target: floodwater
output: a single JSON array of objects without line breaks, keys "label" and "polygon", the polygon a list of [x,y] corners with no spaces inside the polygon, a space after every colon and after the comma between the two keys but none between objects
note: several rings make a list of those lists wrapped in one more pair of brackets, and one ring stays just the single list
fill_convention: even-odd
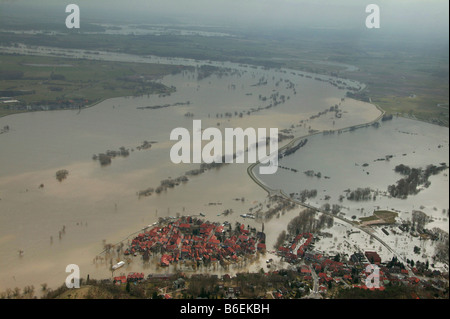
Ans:
[{"label": "floodwater", "polygon": [[[296,169],[297,173],[284,169],[279,169],[275,175],[259,175],[259,179],[272,189],[282,189],[286,194],[299,193],[304,190],[317,190],[317,196],[304,202],[319,208],[326,203],[343,206],[341,212],[349,219],[353,216],[359,217],[370,216],[375,209],[394,210],[400,212],[399,217],[405,220],[410,219],[412,210],[420,210],[434,218],[434,223],[441,228],[448,231],[449,186],[448,169],[430,177],[430,187],[422,189],[417,195],[409,195],[406,199],[392,198],[387,194],[388,186],[394,184],[404,176],[394,172],[395,165],[403,164],[413,168],[425,168],[431,164],[438,166],[442,163],[449,164],[449,141],[448,128],[442,127],[404,118],[395,118],[390,121],[382,121],[379,128],[371,126],[335,134],[307,136],[307,144],[295,153],[280,160],[279,166]],[[375,200],[352,201],[345,198],[340,202],[339,198],[341,195],[347,198],[345,190],[354,190],[368,187],[379,194]],[[308,176],[304,172],[310,170],[321,173],[321,177]],[[386,155],[392,157],[386,160]]]},{"label": "floodwater", "polygon": [[[182,127],[192,131],[192,119],[202,119],[202,128],[215,127],[292,128],[292,134],[298,136],[307,135],[309,130],[337,129],[372,121],[380,115],[380,111],[370,104],[343,98],[346,92],[328,83],[301,76],[299,71],[271,70],[227,63],[215,63],[228,69],[198,81],[196,71],[188,71],[164,77],[161,82],[177,87],[177,91],[169,96],[152,95],[109,99],[80,112],[69,110],[18,114],[0,118],[0,127],[9,126],[10,130],[0,136],[0,291],[10,288],[32,285],[38,290],[43,282],[54,288],[65,282],[67,264],[80,265],[81,277],[110,278],[109,265],[119,260],[94,261],[95,257],[102,252],[104,243],[119,243],[133,233],[163,217],[204,213],[209,221],[242,222],[261,229],[262,225],[256,221],[238,217],[255,205],[266,201],[266,193],[247,176],[247,164],[230,164],[195,177],[190,177],[188,182],[159,194],[139,198],[136,192],[151,187],[156,188],[161,180],[171,177],[175,178],[194,168],[198,168],[198,164],[172,164],[169,156],[170,148],[176,142],[168,140],[172,129]],[[82,57],[117,61],[154,62],[197,66],[198,61],[149,57],[145,58],[105,53],[91,54],[83,52]],[[265,222],[268,248],[272,247],[280,231],[284,229],[291,216],[287,215]],[[110,150],[117,150],[122,146],[130,150],[130,156],[113,158],[111,165],[103,167],[91,156]],[[21,53],[76,57],[82,54],[75,50],[66,51],[58,49],[18,47]],[[345,160],[333,157],[336,162],[326,163],[328,148],[342,142],[335,140],[320,151],[323,158],[316,157],[318,168],[324,171],[325,164],[335,168]],[[135,258],[134,262],[120,271],[145,271],[146,276],[149,272],[165,271],[153,265],[144,268],[140,260]],[[268,109],[255,110],[267,106],[269,102],[259,99],[277,93],[286,97],[285,102]],[[338,104],[343,113],[339,119],[328,113],[313,120],[309,117]],[[69,170],[69,175],[61,183],[55,179],[55,172],[61,169]],[[157,141],[149,150],[138,150],[137,146],[144,141]],[[331,182],[336,183],[342,176],[330,170]],[[359,151],[347,142],[347,156]],[[362,135],[360,142],[372,135],[358,131],[347,134]],[[141,107],[162,105],[173,105],[158,109],[137,109]],[[283,171],[279,170],[273,178],[280,184]],[[230,208],[235,212],[229,216],[217,215]],[[291,187],[292,181],[287,174],[285,187]],[[349,86],[359,86],[356,82],[346,81]],[[194,113],[194,117],[185,117],[186,112]],[[338,138],[317,136],[317,139]],[[231,112],[231,117],[225,117],[225,112]],[[355,157],[351,162],[363,162]],[[304,179],[301,173],[294,178]],[[266,84],[256,85],[262,79]],[[448,153],[448,130],[446,147]]]}]

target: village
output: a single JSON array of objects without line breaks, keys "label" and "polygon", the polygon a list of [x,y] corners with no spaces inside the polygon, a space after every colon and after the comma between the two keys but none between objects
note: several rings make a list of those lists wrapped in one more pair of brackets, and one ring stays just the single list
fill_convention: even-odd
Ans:
[{"label": "village", "polygon": [[[314,248],[314,243],[331,234],[318,232],[317,234],[305,233],[298,235],[278,248],[277,254],[290,264],[295,265],[303,280],[310,283],[313,288],[312,296],[328,297],[336,297],[336,287],[347,289],[356,288],[373,291],[377,290],[383,291],[388,287],[400,286],[408,287],[412,298],[419,298],[415,292],[415,288],[436,290],[448,294],[448,272],[442,272],[438,270],[431,270],[430,264],[417,262],[413,267],[406,266],[394,256],[391,260],[382,260],[377,251],[357,251],[349,256],[340,254],[330,255],[326,252],[319,251]],[[373,272],[368,267],[376,268],[378,272],[375,284]]]},{"label": "village", "polygon": [[[113,277],[112,283],[128,292],[133,291],[142,297],[151,294],[152,298],[253,298],[276,299],[309,298],[319,299],[338,298],[355,298],[358,294],[367,298],[375,297],[430,298],[448,297],[448,273],[433,269],[429,264],[417,262],[413,265],[405,265],[395,257],[384,261],[376,251],[355,251],[352,255],[330,254],[315,248],[315,244],[328,235],[320,231],[316,233],[307,232],[288,237],[274,252],[266,250],[264,232],[237,222],[234,228],[230,223],[211,223],[198,218],[188,216],[179,218],[164,225],[153,225],[137,235],[123,254],[130,256],[141,256],[145,262],[152,258],[158,258],[160,267],[165,268],[173,264],[190,262],[199,266],[214,263],[223,267],[226,273],[228,266],[240,259],[257,255],[265,261],[259,271],[253,272],[227,273],[223,275],[205,273],[188,275],[188,271],[177,270],[172,273],[151,273],[146,276],[142,273],[131,273]],[[377,268],[377,280],[373,280],[374,274],[366,269],[370,264]]]},{"label": "village", "polygon": [[220,263],[223,267],[236,260],[241,256],[255,253],[257,250],[263,253],[266,249],[265,242],[265,234],[262,232],[257,232],[255,228],[248,227],[246,229],[244,224],[236,223],[234,231],[231,224],[227,222],[222,224],[205,222],[195,217],[188,216],[180,218],[174,222],[170,222],[165,226],[161,227],[157,226],[146,230],[133,239],[129,248],[124,252],[124,256],[141,254],[144,261],[148,261],[151,255],[161,254],[160,262],[161,266],[169,266],[171,263],[188,260],[203,264],[212,263]]}]

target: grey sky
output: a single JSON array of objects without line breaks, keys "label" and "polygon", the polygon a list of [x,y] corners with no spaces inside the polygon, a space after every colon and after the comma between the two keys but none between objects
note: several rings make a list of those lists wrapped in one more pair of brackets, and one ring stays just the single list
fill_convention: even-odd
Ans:
[{"label": "grey sky", "polygon": [[69,0],[65,1],[57,0],[0,0],[2,6],[11,4],[23,6],[23,10],[27,10],[26,5],[48,8],[47,12],[60,12],[67,4],[72,3],[78,4],[83,15],[91,19],[109,17],[112,23],[120,19],[124,19],[141,23],[145,21],[151,24],[158,18],[157,24],[162,21],[195,24],[205,24],[278,27],[303,28],[307,27],[318,28],[331,28],[354,29],[362,28],[367,14],[365,10],[366,5],[373,3],[379,5],[381,13],[381,27],[383,32],[399,32],[412,34],[437,34],[448,36],[449,14],[449,1],[445,0],[309,0]]}]

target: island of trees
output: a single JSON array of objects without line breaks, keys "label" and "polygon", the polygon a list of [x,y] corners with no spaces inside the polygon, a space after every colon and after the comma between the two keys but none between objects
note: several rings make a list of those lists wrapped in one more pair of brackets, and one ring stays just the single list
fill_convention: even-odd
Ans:
[{"label": "island of trees", "polygon": [[388,186],[388,193],[393,197],[405,199],[410,195],[417,194],[420,190],[421,185],[426,189],[432,183],[428,180],[430,176],[435,175],[448,168],[447,163],[440,163],[440,166],[436,166],[431,164],[424,169],[420,168],[411,168],[408,166],[402,164],[395,166],[395,172],[396,172],[404,176],[402,179],[398,180],[396,184]]},{"label": "island of trees", "polygon": [[98,155],[94,154],[92,158],[93,160],[97,160],[100,162],[101,166],[105,166],[111,164],[112,158],[119,157],[117,156],[125,157],[129,156],[129,150],[122,146],[118,151],[108,150],[104,153],[99,153]]},{"label": "island of trees", "polygon": [[68,174],[69,174],[68,170],[64,169],[63,169],[56,171],[56,179],[60,182],[65,179],[66,179]]}]

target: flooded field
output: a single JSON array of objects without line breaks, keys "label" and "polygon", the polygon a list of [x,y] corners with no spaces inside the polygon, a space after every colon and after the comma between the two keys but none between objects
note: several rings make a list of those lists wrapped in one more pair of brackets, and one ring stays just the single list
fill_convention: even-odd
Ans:
[{"label": "flooded field", "polygon": [[[120,55],[82,53],[82,57],[125,61],[179,64],[194,66],[195,70],[164,77],[160,82],[176,88],[176,92],[167,96],[128,97],[108,99],[88,109],[26,113],[0,118],[0,127],[9,126],[8,132],[0,135],[0,290],[33,284],[37,289],[45,282],[51,287],[62,285],[67,275],[64,270],[68,264],[79,264],[82,277],[107,278],[111,276],[110,263],[118,260],[101,254],[105,243],[127,242],[132,234],[157,221],[159,217],[205,214],[205,219],[214,222],[240,222],[262,229],[262,222],[239,217],[257,204],[267,205],[267,194],[247,174],[248,164],[229,164],[190,178],[187,182],[157,194],[138,197],[140,191],[158,186],[162,180],[179,177],[190,170],[198,168],[198,164],[173,164],[168,154],[174,142],[169,140],[170,131],[177,127],[192,129],[192,119],[202,119],[202,127],[278,128],[287,135],[302,136],[318,130],[336,130],[375,120],[381,113],[374,105],[345,98],[346,87],[359,88],[361,84],[345,80],[338,85],[335,78],[319,77],[296,71],[267,69],[228,63],[207,63],[212,69],[202,69],[199,62],[179,59],[146,58]],[[265,184],[288,193],[316,187],[320,193],[311,203],[317,206],[325,202],[319,199],[328,193],[333,201],[344,189],[367,186],[383,190],[398,178],[390,171],[396,162],[417,166],[448,161],[448,135],[440,128],[417,122],[396,119],[376,129],[371,127],[341,134],[319,135],[309,138],[307,145],[294,155],[283,159],[279,165],[299,169],[295,175],[280,168],[274,176],[260,177]],[[448,208],[448,180],[439,176],[412,202],[403,202],[382,198],[364,206],[361,202],[354,205],[344,202],[349,214],[358,214],[357,208],[364,207],[367,213],[373,205],[395,207],[404,211],[424,204],[427,213]],[[272,249],[277,237],[300,208],[264,223],[268,250]],[[113,158],[110,165],[102,166],[92,155],[118,149],[122,147],[130,151],[128,155]],[[145,266],[136,258],[123,272],[143,270],[147,273],[174,270],[159,268],[155,263]],[[77,57],[80,52],[38,48],[35,54]],[[261,263],[241,264],[230,270],[214,270],[220,273],[246,269],[257,270]],[[303,170],[318,170],[331,178],[318,180],[304,175]],[[57,181],[55,173],[62,169],[69,171],[65,180]],[[389,163],[372,161],[388,154],[396,155]],[[144,141],[152,142],[150,149],[138,149]],[[387,148],[371,147],[370,139],[377,143]],[[225,216],[221,213],[232,208],[233,213]],[[365,162],[370,163],[365,172],[361,166]],[[336,151],[333,156],[326,155],[331,150]],[[280,145],[290,142],[288,137]],[[391,137],[399,138],[394,144]],[[21,53],[33,53],[23,49]]]},{"label": "flooded field", "polygon": [[[440,166],[442,162],[448,166],[449,160],[448,150],[449,144],[447,128],[402,118],[395,118],[389,121],[381,121],[379,127],[370,126],[340,133],[315,135],[306,137],[307,143],[297,152],[280,160],[279,165],[285,167],[271,176],[258,176],[270,188],[283,190],[286,194],[299,193],[305,190],[316,190],[318,195],[313,198],[307,198],[304,202],[319,208],[326,204],[342,206],[341,212],[349,219],[353,216],[359,217],[370,216],[374,210],[392,210],[400,212],[399,218],[410,219],[412,210],[420,210],[432,217],[436,226],[448,231],[447,210],[449,206],[448,191],[448,169],[429,177],[429,187],[422,187],[419,192],[404,199],[391,197],[388,191],[388,186],[393,185],[403,177],[394,171],[396,166],[402,164],[412,168],[425,168],[429,165]],[[365,200],[354,200],[348,199],[350,191],[358,189],[370,188],[372,196]],[[290,169],[298,171],[293,173]]]}]

